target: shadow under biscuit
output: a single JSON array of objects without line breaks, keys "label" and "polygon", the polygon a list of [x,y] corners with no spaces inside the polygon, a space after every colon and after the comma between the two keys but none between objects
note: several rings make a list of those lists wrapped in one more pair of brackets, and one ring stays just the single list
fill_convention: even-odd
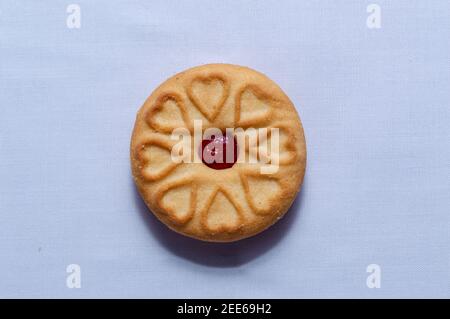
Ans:
[{"label": "shadow under biscuit", "polygon": [[307,185],[306,175],[302,185],[302,189],[283,218],[263,232],[252,237],[235,242],[227,243],[221,243],[205,242],[187,237],[177,233],[171,230],[156,218],[147,207],[136,188],[132,179],[134,196],[136,209],[151,233],[159,242],[163,246],[172,253],[181,258],[200,264],[213,267],[236,267],[247,263],[269,251],[276,246],[280,242],[290,229],[298,215],[301,208]]}]

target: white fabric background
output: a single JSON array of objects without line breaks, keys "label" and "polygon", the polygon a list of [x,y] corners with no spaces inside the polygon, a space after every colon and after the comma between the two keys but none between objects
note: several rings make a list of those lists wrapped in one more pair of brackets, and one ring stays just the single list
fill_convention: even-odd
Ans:
[{"label": "white fabric background", "polygon": [[[0,297],[435,297],[450,297],[450,108],[449,103],[450,57],[449,38],[450,34],[449,1],[376,1],[382,9],[382,29],[369,29],[366,25],[368,1],[73,1],[81,6],[81,29],[66,28],[67,1],[0,1]],[[228,245],[205,244],[169,232],[150,215],[136,193],[130,175],[128,152],[130,135],[136,111],[151,92],[165,78],[188,67],[211,62],[225,62],[246,65],[263,72],[277,82],[296,104],[305,128],[308,150],[308,165],[304,189],[287,216],[269,231],[252,239]],[[382,268],[381,289],[369,289],[366,285],[366,265],[376,263]],[[66,265],[79,264],[82,270],[80,290],[66,288]]]}]

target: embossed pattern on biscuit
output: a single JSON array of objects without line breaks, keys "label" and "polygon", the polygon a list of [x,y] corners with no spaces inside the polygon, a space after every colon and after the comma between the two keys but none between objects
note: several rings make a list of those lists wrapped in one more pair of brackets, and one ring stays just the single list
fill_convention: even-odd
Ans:
[{"label": "embossed pattern on biscuit", "polygon": [[250,173],[243,171],[240,175],[242,183],[244,187],[246,198],[249,204],[255,213],[260,215],[264,215],[270,213],[273,205],[275,201],[280,199],[281,189],[282,191],[281,184],[278,178],[270,177],[263,175],[255,173]]},{"label": "embossed pattern on biscuit", "polygon": [[217,117],[229,94],[229,83],[225,76],[215,73],[208,76],[201,76],[194,78],[187,88],[187,93],[191,101],[198,109],[209,121],[213,121]]},{"label": "embossed pattern on biscuit", "polygon": [[185,127],[187,122],[189,124],[189,117],[182,99],[178,94],[174,93],[167,93],[160,96],[153,107],[151,108],[147,114],[147,123],[158,132],[171,133],[175,129],[181,127]]},{"label": "embossed pattern on biscuit", "polygon": [[[303,172],[295,171],[300,162],[305,160],[305,156],[298,157],[299,149],[298,138],[294,128],[301,128],[301,124],[295,124],[297,115],[292,106],[287,107],[289,100],[283,100],[284,95],[273,96],[277,88],[270,86],[266,88],[243,77],[238,79],[220,71],[183,73],[177,79],[177,85],[167,90],[164,86],[148,106],[144,117],[148,130],[144,129],[146,138],[134,144],[136,157],[138,161],[137,174],[143,183],[154,193],[158,212],[162,214],[181,232],[198,238],[223,240],[227,241],[242,237],[243,230],[259,223],[265,228],[271,223],[269,217],[275,220],[286,210],[279,208],[281,202],[287,198],[291,199],[296,190],[285,193],[291,184],[284,182],[297,174],[303,177]],[[220,127],[221,113],[232,111],[232,128],[267,128],[269,136],[260,138],[256,144],[243,146],[247,156],[252,149],[258,154],[257,163],[237,163],[232,167],[220,172],[212,169],[201,163],[173,163],[170,157],[170,150],[174,142],[169,139],[173,129],[183,127],[191,130],[195,114],[202,114],[207,121],[208,127]],[[260,145],[264,143],[268,144],[268,152],[272,153],[270,135],[270,128],[279,128],[279,150],[277,154],[280,166],[276,174],[270,175],[261,174],[259,167],[265,163],[271,165],[272,157],[257,152]],[[242,195],[234,196],[240,188]],[[188,172],[191,177],[187,178],[183,172]],[[199,182],[203,187],[196,187]],[[304,170],[304,164],[299,168]]]},{"label": "embossed pattern on biscuit", "polygon": [[196,207],[197,185],[191,180],[182,180],[166,184],[158,190],[156,196],[158,204],[163,210],[167,212],[168,217],[175,223],[180,224],[185,224],[193,217]]},{"label": "embossed pattern on biscuit", "polygon": [[[250,156],[250,153],[257,154],[257,158],[259,162],[268,163],[273,163],[273,157],[277,156],[279,165],[287,165],[293,163],[296,159],[297,155],[297,151],[293,142],[295,139],[295,134],[293,134],[292,129],[287,125],[278,123],[267,129],[267,134],[263,134],[259,135],[257,140],[253,141],[253,143],[247,142],[245,150],[246,152],[246,156]],[[278,129],[278,143],[276,148],[272,147],[271,143],[272,129]],[[268,151],[262,152],[258,150],[262,144]],[[271,156],[267,155],[271,154]]]},{"label": "embossed pattern on biscuit", "polygon": [[271,99],[262,89],[255,85],[247,85],[240,89],[236,95],[235,108],[235,123],[236,127],[258,127],[262,126],[270,121],[271,113],[272,112]]},{"label": "embossed pattern on biscuit", "polygon": [[240,228],[244,220],[242,210],[229,193],[224,188],[217,188],[210,196],[205,207],[201,213],[202,226],[203,226],[205,230],[211,233],[220,232],[232,232]]},{"label": "embossed pattern on biscuit", "polygon": [[153,181],[161,179],[168,175],[178,164],[172,161],[170,152],[173,144],[166,140],[154,137],[152,138],[148,138],[137,146],[136,152],[136,156],[140,164],[139,167],[142,177],[148,181]]}]

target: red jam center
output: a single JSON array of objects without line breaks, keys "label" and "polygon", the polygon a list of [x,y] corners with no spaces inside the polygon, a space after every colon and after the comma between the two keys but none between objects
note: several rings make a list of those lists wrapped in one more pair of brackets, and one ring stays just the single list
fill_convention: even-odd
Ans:
[{"label": "red jam center", "polygon": [[230,168],[234,165],[237,160],[237,144],[236,137],[224,134],[217,136],[212,135],[210,139],[206,139],[202,140],[201,149],[201,154],[202,162],[210,168],[218,170]]}]

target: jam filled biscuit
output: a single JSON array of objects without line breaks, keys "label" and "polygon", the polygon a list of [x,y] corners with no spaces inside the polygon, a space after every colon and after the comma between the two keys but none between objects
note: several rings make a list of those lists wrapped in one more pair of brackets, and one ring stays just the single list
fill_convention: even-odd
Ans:
[{"label": "jam filled biscuit", "polygon": [[173,76],[160,85],[150,96],[138,112],[131,142],[131,161],[132,171],[138,190],[148,207],[160,221],[176,232],[205,241],[226,242],[239,240],[259,233],[280,219],[291,205],[302,184],[306,162],[306,148],[303,130],[299,117],[291,101],[277,85],[263,74],[248,68],[229,64],[210,64],[189,69]]}]

